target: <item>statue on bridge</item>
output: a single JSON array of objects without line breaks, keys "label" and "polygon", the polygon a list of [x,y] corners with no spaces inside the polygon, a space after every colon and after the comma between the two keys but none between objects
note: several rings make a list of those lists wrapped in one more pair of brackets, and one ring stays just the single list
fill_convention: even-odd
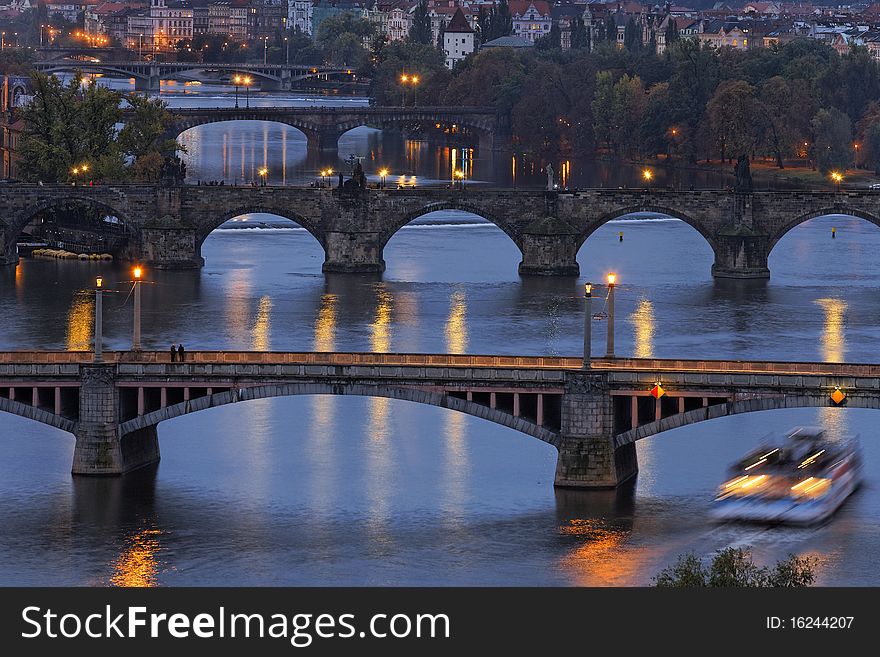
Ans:
[{"label": "statue on bridge", "polygon": [[365,190],[367,186],[366,176],[365,175],[360,161],[358,161],[353,168],[352,177],[343,184],[343,189],[347,191],[353,192]]},{"label": "statue on bridge", "polygon": [[163,161],[160,171],[159,178],[159,183],[164,186],[175,186],[183,184],[186,174],[186,164],[177,156],[166,156]]},{"label": "statue on bridge", "polygon": [[555,186],[554,179],[554,170],[551,163],[546,166],[547,182],[547,191],[553,191]]},{"label": "statue on bridge", "polygon": [[740,155],[734,169],[735,176],[734,187],[734,192],[749,193],[753,192],[753,186],[748,156],[744,155]]}]

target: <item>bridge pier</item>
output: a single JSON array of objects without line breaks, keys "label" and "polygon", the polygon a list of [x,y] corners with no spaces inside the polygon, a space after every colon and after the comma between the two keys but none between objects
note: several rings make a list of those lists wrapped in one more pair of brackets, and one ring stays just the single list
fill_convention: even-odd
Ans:
[{"label": "bridge pier", "polygon": [[326,129],[307,134],[308,142],[307,147],[323,153],[330,153],[338,151],[338,141],[341,135],[340,131],[333,129]]},{"label": "bridge pier", "polygon": [[119,393],[115,384],[116,365],[80,365],[79,419],[75,433],[76,441],[72,469],[73,475],[119,475],[158,462],[160,458],[156,428],[152,426],[120,436],[119,423]]},{"label": "bridge pier", "polygon": [[325,251],[325,261],[322,267],[322,272],[353,273],[380,273],[385,271],[386,266],[383,256],[383,247],[379,244],[377,232],[341,232],[327,231],[325,235],[324,247]]},{"label": "bridge pier", "polygon": [[151,74],[149,77],[135,77],[135,91],[142,91],[154,93],[159,93],[161,86],[161,79],[158,74],[154,75]]},{"label": "bridge pier", "polygon": [[140,231],[140,257],[147,266],[157,269],[196,269],[204,266],[204,260],[200,254],[200,243],[194,230],[178,228],[145,228]]},{"label": "bridge pier", "polygon": [[634,443],[614,449],[613,407],[607,376],[600,373],[566,372],[566,381],[562,404],[559,452],[554,485],[558,487],[581,488],[614,488],[637,475],[638,466]]},{"label": "bridge pier", "polygon": [[532,223],[524,232],[519,246],[523,257],[518,269],[520,275],[537,275],[578,276],[580,272],[576,257],[579,246],[574,229],[566,223],[553,216]]},{"label": "bridge pier", "polygon": [[715,240],[714,248],[715,254],[715,261],[712,267],[712,275],[717,278],[742,279],[765,279],[771,277],[768,265],[769,249],[767,236],[753,234],[747,229],[740,228],[727,232],[722,232]]},{"label": "bridge pier", "polygon": [[8,234],[11,232],[0,228],[0,266],[7,265],[16,265],[18,262],[18,255],[16,245],[16,236]]}]

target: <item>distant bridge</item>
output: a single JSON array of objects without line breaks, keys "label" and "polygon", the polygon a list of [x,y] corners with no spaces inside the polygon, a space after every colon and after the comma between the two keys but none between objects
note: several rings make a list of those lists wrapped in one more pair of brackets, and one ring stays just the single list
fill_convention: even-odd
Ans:
[{"label": "distant bridge", "polygon": [[593,189],[564,192],[480,188],[469,190],[423,189],[349,191],[298,187],[109,185],[94,186],[8,184],[0,186],[0,265],[17,263],[16,238],[30,221],[42,211],[74,200],[91,204],[119,218],[130,236],[127,249],[116,256],[139,260],[156,268],[194,268],[202,265],[201,246],[209,234],[227,220],[246,213],[263,212],[290,218],[310,233],[325,251],[324,272],[382,272],[385,267],[383,249],[394,234],[411,221],[430,212],[453,209],[471,212],[497,225],[516,245],[523,257],[518,270],[523,274],[578,275],[577,252],[586,239],[607,222],[634,212],[659,212],[681,219],[700,233],[714,252],[713,276],[724,278],[769,278],[768,255],[782,237],[805,220],[828,214],[849,214],[880,226],[880,192],[871,190],[833,192],[795,191],[740,193],[723,190]]},{"label": "distant bridge", "polygon": [[[830,395],[840,388],[849,407],[880,409],[880,365],[640,359],[594,359],[586,370],[580,358],[365,353],[189,352],[185,363],[172,363],[167,352],[110,352],[103,363],[91,363],[91,354],[83,352],[0,352],[0,410],[68,431],[77,437],[72,471],[76,474],[121,474],[159,460],[157,425],[166,420],[219,406],[270,397],[323,394],[385,397],[446,408],[498,423],[553,445],[559,451],[555,485],[581,488],[614,487],[637,473],[635,442],[670,429],[738,413],[787,408],[836,406]],[[667,393],[657,400],[649,392],[660,381]],[[255,449],[244,440],[241,449]]]},{"label": "distant bridge", "polygon": [[[307,137],[309,147],[327,151],[337,151],[339,137],[346,131],[362,126],[383,129],[419,126],[440,129],[452,129],[471,136],[478,143],[480,148],[490,150],[500,148],[509,142],[507,123],[493,108],[475,107],[418,106],[414,107],[294,107],[246,108],[243,97],[238,108],[175,108],[171,110],[173,121],[167,133],[168,138],[176,138],[183,132],[195,126],[218,122],[248,120],[271,121],[291,126],[303,132]],[[125,112],[124,119],[131,115]]]},{"label": "distant bridge", "polygon": [[33,63],[35,70],[48,74],[80,71],[87,73],[130,78],[135,78],[135,90],[158,92],[161,80],[174,79],[185,73],[193,72],[218,73],[228,78],[237,73],[247,74],[255,79],[263,90],[291,89],[298,82],[309,79],[341,78],[349,82],[355,82],[359,79],[352,67],[327,66],[296,64],[266,64],[244,63],[239,64],[192,62],[130,61],[102,61],[98,62],[66,59],[51,59]]}]

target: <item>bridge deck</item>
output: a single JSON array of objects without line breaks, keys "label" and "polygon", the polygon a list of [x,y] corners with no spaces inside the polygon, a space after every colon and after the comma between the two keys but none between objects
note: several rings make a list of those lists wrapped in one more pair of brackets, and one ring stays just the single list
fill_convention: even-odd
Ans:
[{"label": "bridge deck", "polygon": [[[259,364],[428,366],[437,367],[559,369],[580,370],[583,360],[579,357],[435,354],[425,353],[322,352],[191,351],[186,353],[186,362],[200,364]],[[681,360],[677,359],[595,358],[590,362],[593,370],[602,371],[733,373],[766,373],[775,374],[874,377],[880,376],[880,364],[727,360]],[[0,364],[87,364],[92,362],[92,353],[81,351],[0,351]],[[169,351],[116,351],[104,353],[104,363],[170,363]]]}]

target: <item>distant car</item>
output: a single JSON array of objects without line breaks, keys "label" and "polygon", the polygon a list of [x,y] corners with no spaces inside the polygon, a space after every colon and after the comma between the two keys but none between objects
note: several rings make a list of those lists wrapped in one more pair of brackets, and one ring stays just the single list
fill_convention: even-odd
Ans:
[{"label": "distant car", "polygon": [[869,188],[872,189],[880,189],[880,182],[876,183],[873,183],[869,185]]}]

